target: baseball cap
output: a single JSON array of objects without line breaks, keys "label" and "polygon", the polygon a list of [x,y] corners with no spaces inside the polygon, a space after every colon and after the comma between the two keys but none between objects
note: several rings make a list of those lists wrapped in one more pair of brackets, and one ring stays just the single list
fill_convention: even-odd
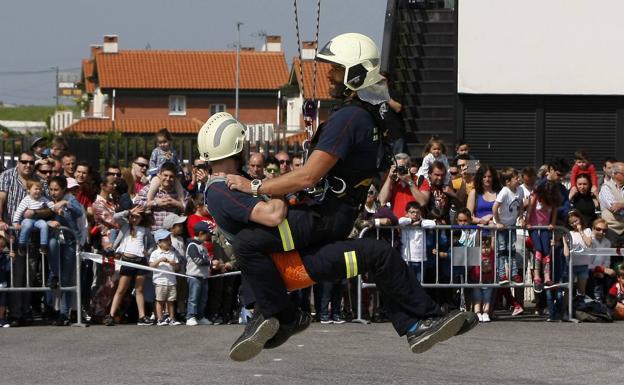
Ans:
[{"label": "baseball cap", "polygon": [[164,218],[163,223],[163,228],[167,230],[169,230],[176,224],[183,223],[187,220],[187,216],[180,216],[176,214],[172,213],[170,213]]},{"label": "baseball cap", "polygon": [[159,229],[154,232],[154,237],[156,242],[158,242],[169,237],[171,233],[167,230],[163,229]]},{"label": "baseball cap", "polygon": [[32,140],[30,148],[31,150],[38,145],[43,145],[47,141],[46,138],[42,137],[37,137]]},{"label": "baseball cap", "polygon": [[73,178],[69,177],[71,178],[66,178],[67,184],[67,190],[69,190],[76,187],[79,187],[79,185],[77,181]]},{"label": "baseball cap", "polygon": [[200,232],[209,232],[211,231],[209,226],[206,222],[202,221],[199,221],[201,222],[197,222],[194,226],[193,229],[196,234]]}]

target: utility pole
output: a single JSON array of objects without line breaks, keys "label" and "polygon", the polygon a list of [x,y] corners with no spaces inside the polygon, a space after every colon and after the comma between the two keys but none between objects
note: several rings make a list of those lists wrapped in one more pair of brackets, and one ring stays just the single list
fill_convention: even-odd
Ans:
[{"label": "utility pole", "polygon": [[58,93],[59,77],[59,67],[57,66],[53,67],[50,68],[54,70],[55,70],[56,77],[55,78],[54,99],[55,97],[55,111],[58,110],[59,106],[59,97]]},{"label": "utility pole", "polygon": [[241,46],[240,37],[240,26],[244,23],[240,22],[237,22],[237,33],[236,56],[236,78],[235,101],[235,117],[238,121],[239,117],[239,98],[240,76],[240,44]]}]

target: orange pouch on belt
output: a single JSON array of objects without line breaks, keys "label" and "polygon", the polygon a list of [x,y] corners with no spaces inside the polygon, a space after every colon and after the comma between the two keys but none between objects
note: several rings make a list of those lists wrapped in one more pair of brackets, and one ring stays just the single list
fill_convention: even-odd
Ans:
[{"label": "orange pouch on belt", "polygon": [[279,252],[271,253],[271,257],[283,280],[288,291],[292,291],[308,287],[315,283],[310,277],[306,271],[298,251],[294,250],[286,252]]}]

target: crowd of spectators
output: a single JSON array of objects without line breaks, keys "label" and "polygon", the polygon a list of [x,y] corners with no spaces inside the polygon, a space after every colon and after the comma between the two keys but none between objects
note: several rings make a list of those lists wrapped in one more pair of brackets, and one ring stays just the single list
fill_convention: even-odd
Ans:
[{"label": "crowd of spectators", "polygon": [[[83,309],[77,309],[91,322],[111,325],[134,322],[140,325],[204,325],[246,322],[248,313],[239,275],[211,277],[236,270],[236,257],[205,206],[203,190],[211,172],[209,164],[197,158],[185,165],[177,156],[167,129],[156,133],[154,153],[137,155],[126,168],[110,163],[99,169],[77,158],[61,136],[49,141],[37,137],[29,151],[21,152],[16,165],[0,173],[0,287],[45,285],[54,290],[43,294],[32,292],[0,292],[0,322],[3,327],[25,325],[41,317],[56,325],[69,325],[75,300],[71,291],[55,290],[74,283],[76,249],[90,250],[105,256],[102,264],[83,260],[81,271]],[[525,311],[525,286],[533,287],[536,313],[554,321],[566,318],[563,284],[574,278],[576,292],[607,304],[617,314],[621,314],[624,278],[619,258],[600,255],[572,258],[573,277],[567,277],[571,250],[618,247],[624,245],[624,164],[612,158],[604,161],[600,183],[599,173],[583,151],[577,151],[567,186],[569,167],[564,160],[553,161],[536,171],[530,167],[517,171],[510,167],[499,170],[478,161],[478,154],[471,154],[469,143],[459,142],[452,158],[441,140],[432,140],[419,160],[403,152],[395,153],[393,166],[372,184],[354,229],[354,238],[365,228],[379,228],[367,234],[388,240],[395,246],[418,279],[424,283],[475,283],[482,287],[467,290],[427,289],[434,298],[448,308],[472,308],[484,323],[495,318],[494,310],[504,305],[515,317]],[[290,294],[299,307],[313,311],[321,324],[342,323],[358,314],[355,279],[326,282]],[[254,179],[276,178],[302,165],[302,156],[280,152],[268,157],[261,153],[251,153],[244,170]],[[374,290],[364,290],[361,312],[364,318],[384,322],[383,302]],[[111,257],[125,262],[117,272],[109,262]],[[570,238],[554,230],[558,225],[569,229]],[[290,204],[299,204],[299,195],[286,196]],[[463,251],[465,265],[453,262]],[[436,230],[434,226],[465,226]]]}]

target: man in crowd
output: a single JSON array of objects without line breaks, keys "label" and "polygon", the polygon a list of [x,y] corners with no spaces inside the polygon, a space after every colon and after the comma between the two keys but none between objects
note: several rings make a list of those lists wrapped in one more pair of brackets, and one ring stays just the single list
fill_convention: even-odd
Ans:
[{"label": "man in crowd", "polygon": [[70,153],[65,153],[62,157],[62,165],[64,172],[64,176],[67,178],[72,177],[70,178],[74,178],[74,174],[76,170],[76,157],[74,154]]},{"label": "man in crowd", "polygon": [[[166,161],[161,167],[158,174],[161,184],[159,191],[156,194],[154,199],[147,208],[153,213],[154,221],[151,231],[155,231],[163,228],[164,218],[170,213],[181,215],[186,207],[177,195],[176,189],[177,171],[175,164]],[[140,205],[147,206],[147,195],[149,191],[149,185],[146,185],[134,199],[135,203]],[[186,202],[189,195],[185,193],[186,196],[182,198]]]},{"label": "man in crowd", "polygon": [[286,174],[291,171],[291,162],[289,154],[283,151],[276,153],[275,157],[279,163],[280,169],[280,175],[282,175]]},{"label": "man in crowd", "polygon": [[385,181],[379,193],[379,198],[382,206],[389,202],[396,217],[400,218],[405,216],[405,209],[407,202],[416,201],[422,206],[427,206],[430,196],[429,184],[426,180],[418,187],[418,177],[414,174],[410,173],[411,160],[408,154],[404,153],[395,154],[396,165],[392,165]]},{"label": "man in crowd", "polygon": [[294,156],[292,159],[292,169],[294,170],[300,168],[302,165],[302,157],[300,156]]},{"label": "man in crowd", "polygon": [[132,164],[131,171],[134,182],[134,189],[132,190],[133,194],[136,194],[143,189],[143,187],[149,184],[149,180],[147,177],[147,171],[149,167],[149,161],[146,156],[142,155],[138,155],[134,160]]},{"label": "man in crowd", "polygon": [[624,163],[620,162],[614,162],[611,168],[611,180],[604,182],[599,193],[599,198],[601,210],[601,217],[606,220],[609,228],[607,235],[611,243],[615,247],[620,247],[624,245]]},{"label": "man in crowd", "polygon": [[[0,230],[6,231],[21,200],[27,195],[26,182],[27,179],[38,178],[34,173],[35,157],[33,153],[29,151],[25,151],[20,154],[16,167],[7,170],[0,174]],[[11,322],[12,326],[16,326],[23,325],[26,317],[29,312],[29,306],[31,295],[27,292],[17,292],[11,294],[9,304]],[[29,258],[30,266],[26,265],[26,257],[22,255],[18,255],[14,261],[13,266],[13,287],[22,287],[26,285],[26,269],[30,268],[28,285],[33,285],[34,281],[35,273],[32,262],[35,262],[35,258]],[[31,217],[45,218],[51,214],[50,209],[43,209],[39,210],[26,210],[24,217]],[[45,183],[43,187],[48,187]]]},{"label": "man in crowd", "polygon": [[250,155],[247,167],[247,172],[253,179],[257,179],[261,180],[265,179],[264,169],[265,163],[264,155],[261,153],[255,152]]},{"label": "man in crowd", "polygon": [[[82,161],[76,164],[74,174],[73,172],[73,177],[80,186],[75,196],[78,201],[82,204],[89,218],[93,218],[94,212],[92,206],[97,194],[92,182],[90,173],[91,169],[90,165],[86,162]],[[65,174],[67,177],[67,168]]]}]

